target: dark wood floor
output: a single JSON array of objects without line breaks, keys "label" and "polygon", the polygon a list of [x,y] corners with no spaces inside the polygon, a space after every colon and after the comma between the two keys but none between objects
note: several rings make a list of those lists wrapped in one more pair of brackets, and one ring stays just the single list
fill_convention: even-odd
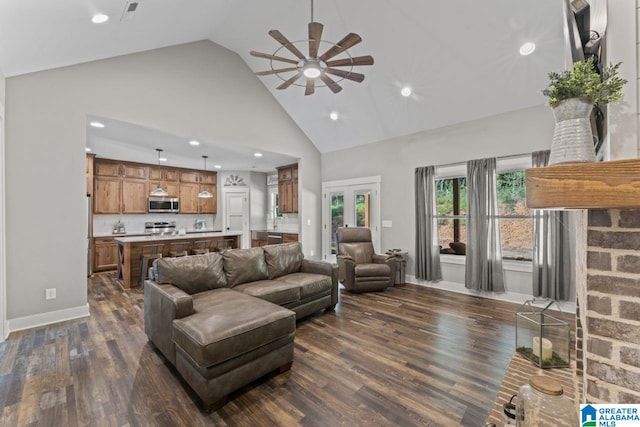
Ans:
[{"label": "dark wood floor", "polygon": [[415,425],[482,426],[491,408],[514,349],[514,314],[519,305],[499,302],[410,285],[381,292],[355,295],[342,290],[340,303],[335,312],[323,313],[300,321],[297,326],[294,363],[291,370],[281,375],[272,374],[233,394],[228,404],[214,413],[203,413],[192,401],[193,394],[166,361],[148,342],[143,329],[142,294],[139,290],[121,291],[111,274],[99,274],[89,281],[90,317],[11,334],[8,340],[0,345],[0,426],[52,425],[165,426],[233,425],[246,426],[410,426]]}]

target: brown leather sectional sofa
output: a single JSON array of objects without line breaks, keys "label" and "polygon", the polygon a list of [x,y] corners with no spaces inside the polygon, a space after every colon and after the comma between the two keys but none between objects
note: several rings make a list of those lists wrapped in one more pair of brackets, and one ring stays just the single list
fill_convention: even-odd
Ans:
[{"label": "brown leather sectional sofa", "polygon": [[334,264],[303,259],[301,244],[296,242],[248,249],[238,249],[178,258],[161,258],[154,261],[151,280],[144,282],[144,310],[145,330],[149,339],[174,366],[199,397],[206,408],[215,409],[223,405],[229,393],[276,369],[282,372],[290,368],[293,358],[293,342],[297,320],[323,309],[333,310],[338,301],[338,267]]}]

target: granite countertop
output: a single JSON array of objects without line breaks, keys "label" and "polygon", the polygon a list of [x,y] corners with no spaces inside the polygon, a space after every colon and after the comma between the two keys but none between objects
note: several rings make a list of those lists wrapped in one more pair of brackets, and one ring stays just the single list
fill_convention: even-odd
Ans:
[{"label": "granite countertop", "polygon": [[190,239],[209,238],[216,237],[237,236],[242,235],[242,233],[236,232],[194,232],[183,235],[176,234],[174,235],[145,235],[133,236],[129,235],[125,236],[119,236],[115,237],[115,240],[120,243],[127,243],[138,242],[153,241],[178,240],[187,238]]}]

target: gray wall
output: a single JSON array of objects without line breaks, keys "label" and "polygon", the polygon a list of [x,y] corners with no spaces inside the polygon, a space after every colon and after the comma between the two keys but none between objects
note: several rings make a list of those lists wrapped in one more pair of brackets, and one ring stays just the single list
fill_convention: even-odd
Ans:
[{"label": "gray wall", "polygon": [[[250,70],[238,55],[208,41],[202,41],[9,78],[6,82],[6,155],[7,263],[8,318],[13,319],[83,306],[87,303],[86,274],[85,138],[85,114],[92,114],[138,124],[174,134],[249,146],[305,159],[305,168],[301,169],[302,215],[312,221],[313,227],[303,230],[304,249],[320,247],[320,167],[320,154]],[[57,299],[44,301],[45,288],[57,287]]]},{"label": "gray wall", "polygon": [[[550,147],[554,124],[551,110],[545,106],[540,106],[430,131],[359,147],[322,154],[322,181],[329,181],[381,175],[381,220],[392,220],[393,228],[381,228],[381,248],[402,248],[408,251],[407,274],[414,275],[415,234],[414,169],[419,166],[440,165],[494,156],[498,157],[532,152]],[[444,280],[460,280],[453,277]]]},{"label": "gray wall", "polygon": [[5,77],[1,68],[0,69],[0,103],[3,107],[5,103]]}]

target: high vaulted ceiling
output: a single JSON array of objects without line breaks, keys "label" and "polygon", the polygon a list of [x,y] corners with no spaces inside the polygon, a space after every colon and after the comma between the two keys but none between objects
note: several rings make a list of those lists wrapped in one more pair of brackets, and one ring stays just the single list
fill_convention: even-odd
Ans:
[{"label": "high vaulted ceiling", "polygon": [[[563,68],[562,0],[396,0],[315,0],[314,20],[324,24],[323,40],[337,42],[350,32],[358,33],[364,41],[349,50],[353,56],[372,55],[376,60],[374,66],[356,67],[355,71],[366,74],[364,82],[341,81],[343,90],[335,95],[326,87],[318,88],[313,96],[304,96],[304,88],[293,86],[285,90],[274,89],[283,81],[276,76],[258,77],[313,143],[323,152],[379,141],[545,103],[540,91],[546,86],[548,72]],[[268,70],[270,61],[249,56],[250,50],[273,53],[280,45],[266,33],[276,28],[291,41],[306,39],[310,12],[309,0],[139,0],[138,9],[126,20],[120,20],[127,2],[123,0],[0,0],[0,65],[6,77],[204,39],[209,39],[239,54],[253,71]],[[533,54],[522,57],[517,50],[529,40],[538,46]],[[111,20],[103,24],[91,24],[90,17],[97,12],[108,14]],[[399,90],[406,85],[412,89],[412,96],[402,97]],[[335,122],[329,118],[331,111],[340,116]]]}]

